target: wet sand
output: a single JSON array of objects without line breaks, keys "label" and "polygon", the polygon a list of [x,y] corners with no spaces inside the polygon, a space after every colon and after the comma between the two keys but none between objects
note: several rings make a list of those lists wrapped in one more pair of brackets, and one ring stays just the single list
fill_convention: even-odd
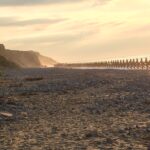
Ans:
[{"label": "wet sand", "polygon": [[51,69],[22,69],[20,70],[7,70],[0,79],[0,150],[147,150],[150,145],[150,72],[146,71],[112,70],[95,70]]}]

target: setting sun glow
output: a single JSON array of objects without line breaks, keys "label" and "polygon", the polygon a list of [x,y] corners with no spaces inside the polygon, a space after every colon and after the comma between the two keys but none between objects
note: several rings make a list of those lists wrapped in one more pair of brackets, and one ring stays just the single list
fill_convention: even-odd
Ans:
[{"label": "setting sun glow", "polygon": [[40,0],[28,0],[24,1],[20,0],[14,0],[10,1],[4,0],[0,0],[0,31],[1,43],[4,43],[8,49],[23,50],[34,50],[39,52],[44,55],[54,58],[59,62],[83,62],[96,61],[108,59],[113,59],[129,57],[146,56],[150,55],[150,0],[133,0],[129,1],[125,0]]}]

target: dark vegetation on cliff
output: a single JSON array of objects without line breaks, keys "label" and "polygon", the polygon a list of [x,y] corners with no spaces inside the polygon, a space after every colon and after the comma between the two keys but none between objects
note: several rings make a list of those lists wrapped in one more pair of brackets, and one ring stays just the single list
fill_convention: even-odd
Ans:
[{"label": "dark vegetation on cliff", "polygon": [[8,61],[5,57],[1,56],[0,57],[0,68],[19,68],[15,63]]}]

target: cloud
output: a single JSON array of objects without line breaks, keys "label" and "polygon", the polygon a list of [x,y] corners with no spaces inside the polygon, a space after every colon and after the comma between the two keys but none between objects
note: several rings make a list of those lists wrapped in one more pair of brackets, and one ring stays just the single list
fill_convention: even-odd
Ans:
[{"label": "cloud", "polygon": [[126,24],[124,23],[126,22],[121,21],[123,22],[119,21],[113,21],[109,22],[101,23],[101,26],[116,27]]},{"label": "cloud", "polygon": [[[89,0],[0,0],[0,6],[15,6],[30,5],[34,5],[45,4],[49,4],[64,3],[71,3],[82,2],[84,1],[85,2]],[[94,0],[95,5],[99,5],[104,4],[108,1],[111,1],[109,0]],[[93,2],[92,0],[90,1]]]},{"label": "cloud", "polygon": [[150,33],[150,23],[145,25],[144,25],[140,27],[136,28],[133,29],[128,31],[130,33],[131,33],[135,35],[135,34],[146,33]]},{"label": "cloud", "polygon": [[5,41],[5,42],[10,43],[16,43],[31,44],[44,44],[48,43],[52,44],[50,43],[55,44],[64,44],[64,43],[66,44],[72,42],[79,41],[83,39],[88,37],[89,36],[93,35],[97,33],[97,31],[93,30],[89,30],[85,32],[80,32],[72,34],[71,33],[69,34],[65,34],[49,35],[44,35],[33,37],[27,37],[14,39]]},{"label": "cloud", "polygon": [[45,4],[60,3],[67,2],[80,2],[84,0],[0,0],[0,6],[9,6],[24,5],[30,5]]},{"label": "cloud", "polygon": [[27,26],[32,25],[47,24],[53,24],[62,22],[66,20],[68,20],[63,18],[57,19],[46,19],[42,18],[34,19],[24,20],[20,20],[16,18],[6,17],[0,17],[0,27],[4,27],[17,26]]},{"label": "cloud", "polygon": [[72,25],[71,23],[69,27],[67,27],[67,29],[76,30],[82,30],[80,29],[85,30],[88,28],[95,28],[100,25],[99,22],[94,21],[96,22],[85,20],[87,21],[78,21],[74,23],[73,21]]},{"label": "cloud", "polygon": [[112,0],[95,0],[94,3],[93,7],[94,6],[103,5]]}]

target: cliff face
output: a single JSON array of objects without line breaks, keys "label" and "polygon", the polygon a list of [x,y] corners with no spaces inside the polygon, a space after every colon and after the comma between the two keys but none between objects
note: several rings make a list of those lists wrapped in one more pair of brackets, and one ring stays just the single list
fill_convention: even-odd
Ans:
[{"label": "cliff face", "polygon": [[18,68],[18,67],[15,63],[8,61],[5,57],[1,56],[0,57],[0,69],[3,68]]},{"label": "cliff face", "polygon": [[1,51],[5,50],[5,46],[2,44],[0,44],[0,51]]},{"label": "cliff face", "polygon": [[56,64],[58,63],[54,60],[48,57],[43,56],[39,54],[38,57],[42,66],[47,67],[52,67]]},{"label": "cliff face", "polygon": [[33,68],[46,67],[53,66],[57,63],[53,59],[43,56],[36,52],[32,51],[25,51],[9,50],[5,49],[4,45],[0,44],[0,55],[4,57],[8,60],[14,63],[23,68]]}]

